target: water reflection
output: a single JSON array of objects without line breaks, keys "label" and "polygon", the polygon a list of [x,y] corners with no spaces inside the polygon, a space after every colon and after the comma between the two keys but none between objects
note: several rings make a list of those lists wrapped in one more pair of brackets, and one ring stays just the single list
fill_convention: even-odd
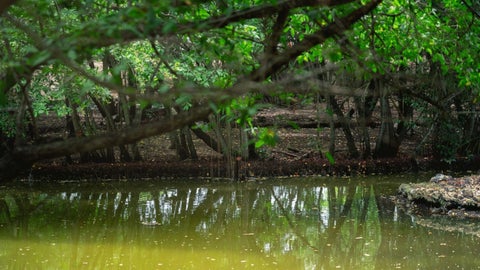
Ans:
[{"label": "water reflection", "polygon": [[480,250],[478,238],[458,233],[448,233],[415,225],[411,218],[399,211],[388,198],[403,179],[390,178],[365,179],[297,179],[286,182],[270,181],[251,183],[166,182],[65,185],[50,187],[4,187],[0,192],[0,268],[56,268],[96,268],[119,267],[154,269],[223,269],[250,268],[273,269],[389,269],[396,268],[413,269],[457,267],[471,269],[479,268],[480,261],[476,256]]}]

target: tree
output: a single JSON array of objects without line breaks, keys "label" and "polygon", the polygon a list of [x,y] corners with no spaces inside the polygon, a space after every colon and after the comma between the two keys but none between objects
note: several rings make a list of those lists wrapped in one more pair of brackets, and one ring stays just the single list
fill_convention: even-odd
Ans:
[{"label": "tree", "polygon": [[[439,159],[452,162],[457,154],[468,155],[480,154],[478,103],[480,96],[480,74],[478,65],[480,36],[478,4],[467,0],[435,1],[431,3],[424,1],[390,0],[379,6],[381,0],[363,1],[344,0],[338,1],[323,0],[267,1],[163,1],[159,3],[103,0],[51,1],[20,1],[5,1],[0,4],[0,35],[3,45],[0,51],[0,173],[5,180],[39,160],[80,153],[105,160],[112,160],[113,147],[118,147],[125,158],[141,158],[134,143],[140,139],[181,129],[176,137],[185,150],[194,156],[194,149],[187,149],[188,126],[213,119],[238,124],[242,130],[253,129],[250,121],[257,105],[256,95],[281,93],[288,98],[300,91],[315,94],[317,103],[327,102],[336,115],[340,117],[351,156],[359,156],[357,144],[364,143],[362,158],[396,156],[408,130],[417,125],[428,126],[418,152],[433,143],[432,149]],[[51,112],[68,120],[72,136],[51,143],[36,131],[36,117]],[[216,139],[219,150],[230,158],[234,155],[255,155],[249,146],[236,150],[217,132],[216,138],[209,137],[199,129],[194,132],[211,146]],[[100,112],[108,128],[107,134],[97,132],[94,120],[79,124],[78,116],[84,114],[88,118],[93,106]],[[381,127],[376,140],[371,140],[368,128],[373,113],[381,114]],[[162,108],[169,112],[146,125],[141,123],[141,117],[153,108]],[[267,128],[256,134],[257,146],[275,141],[275,135]],[[356,107],[346,117],[339,100]],[[253,134],[245,132],[241,137],[243,144],[248,144]],[[361,142],[356,141],[354,122],[360,128]],[[370,145],[371,141],[376,141],[373,154]]]},{"label": "tree", "polygon": [[[2,40],[6,45],[2,52],[0,98],[2,107],[12,108],[16,116],[15,125],[16,141],[9,145],[3,143],[0,163],[1,179],[11,178],[18,170],[27,168],[36,161],[76,153],[82,153],[116,145],[132,143],[146,137],[172,131],[194,122],[206,119],[216,105],[255,90],[265,89],[274,85],[264,83],[272,75],[311,49],[333,37],[338,37],[365,15],[372,11],[381,1],[373,0],[361,6],[352,0],[336,1],[281,1],[275,4],[259,3],[251,6],[245,1],[236,1],[226,4],[221,1],[163,2],[159,3],[143,2],[134,5],[129,1],[57,1],[52,5],[50,1],[27,1],[15,3],[11,1],[1,5],[0,12],[11,6],[1,17]],[[139,103],[171,103],[172,99],[183,105],[189,104],[184,111],[167,119],[139,126],[134,126],[104,134],[69,138],[63,141],[43,144],[28,144],[20,139],[24,134],[24,125],[35,120],[35,112],[26,118],[24,111],[34,111],[31,96],[42,94],[41,86],[47,95],[57,91],[62,77],[68,80],[78,76],[84,84],[69,90],[65,95],[80,94],[94,95],[91,90],[99,87],[108,91],[135,98]],[[158,61],[174,75],[171,83],[157,81],[135,87],[120,83],[121,69],[114,70],[111,75],[89,69],[87,64],[101,59],[103,49],[130,49],[138,45],[157,47]],[[222,74],[205,84],[191,79],[184,75],[180,78],[175,76],[177,63],[168,57],[180,53],[187,58],[200,49],[207,62],[227,65],[228,74]],[[287,46],[287,36],[284,32],[290,23],[287,17],[305,13],[314,28],[295,30],[299,42]],[[263,20],[265,21],[265,36],[252,37],[247,34]],[[322,15],[333,10],[337,10],[335,17],[325,21]],[[172,46],[171,41],[180,40],[180,45],[193,44],[190,48]],[[150,95],[144,90],[152,86],[161,96]],[[42,79],[48,78],[51,85],[38,83]],[[201,68],[202,63],[195,63],[192,67]],[[2,140],[7,137],[2,129]],[[50,73],[52,67],[56,69],[55,73]],[[253,38],[253,42],[245,42]]]},{"label": "tree", "polygon": [[[365,95],[355,97],[358,111],[357,118],[360,127],[366,123],[372,107],[381,114],[381,127],[375,144],[374,157],[392,157],[396,155],[403,140],[409,130],[418,125],[432,126],[417,147],[419,153],[431,145],[431,149],[438,159],[449,162],[455,160],[456,155],[478,155],[478,137],[471,137],[472,131],[480,127],[478,120],[479,66],[471,59],[480,57],[478,50],[473,49],[479,41],[479,6],[472,1],[422,1],[414,3],[410,1],[390,1],[381,5],[358,23],[354,25],[353,32],[341,38],[338,56],[329,59],[335,62],[360,83],[349,85],[365,89]],[[349,83],[342,78],[344,86]],[[363,136],[363,142],[370,141]],[[368,134],[364,128],[362,134]]]},{"label": "tree", "polygon": [[[451,125],[456,126],[446,133],[439,130],[432,130],[433,145],[433,151],[437,153],[437,157],[446,161],[454,159],[456,154],[461,151],[460,143],[456,145],[451,141],[470,141],[471,138],[455,138],[455,134],[462,134],[465,125],[459,123],[458,118],[465,113],[463,106],[472,106],[466,117],[472,120],[477,129],[479,123],[474,120],[477,114],[474,103],[478,95],[478,65],[472,63],[471,56],[478,57],[478,51],[472,51],[472,41],[478,42],[478,35],[474,34],[479,32],[478,15],[471,10],[472,5],[464,1],[436,1],[431,3],[421,2],[417,5],[412,5],[407,2],[402,2],[386,10],[380,9],[376,12],[387,15],[382,18],[371,18],[370,24],[372,36],[373,58],[380,59],[373,67],[386,75],[387,89],[396,89],[398,94],[391,104],[398,107],[400,118],[396,129],[392,132],[392,122],[389,128],[384,129],[387,133],[380,134],[391,142],[390,146],[386,145],[384,149],[392,147],[397,149],[406,134],[406,127],[416,124],[412,121],[413,109],[421,112],[430,111],[433,117],[428,116],[425,120],[432,123],[432,127]],[[391,39],[394,37],[388,29],[396,29],[396,36],[403,35],[410,38],[398,39]],[[461,96],[465,99],[454,104],[455,96]],[[458,111],[463,111],[460,115],[450,110],[453,106]],[[439,136],[443,138],[439,140],[434,138]],[[470,154],[479,154],[473,150]],[[440,115],[449,116],[439,118]],[[438,146],[442,148],[439,152]]]}]

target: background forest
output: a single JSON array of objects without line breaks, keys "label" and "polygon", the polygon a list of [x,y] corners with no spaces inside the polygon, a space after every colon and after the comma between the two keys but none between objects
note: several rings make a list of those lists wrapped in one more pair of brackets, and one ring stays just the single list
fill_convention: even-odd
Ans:
[{"label": "background forest", "polygon": [[[167,134],[179,160],[199,158],[192,140],[195,136],[233,165],[238,159],[249,160],[264,157],[264,148],[278,143],[277,125],[259,122],[258,113],[271,108],[310,108],[316,120],[313,126],[317,134],[328,132],[329,141],[312,148],[330,162],[335,162],[335,130],[345,138],[348,157],[363,159],[396,157],[406,137],[422,131],[411,157],[429,155],[448,163],[460,157],[472,158],[480,154],[480,3],[473,0],[406,0],[338,1],[322,0],[264,1],[196,0],[136,1],[110,0],[19,0],[0,3],[0,180],[10,179],[29,169],[36,162],[62,157],[69,163],[86,162],[120,162],[142,161],[144,154],[139,146],[143,139]],[[41,125],[60,122],[61,129],[49,134]],[[300,121],[286,121],[291,129],[302,128]]]}]

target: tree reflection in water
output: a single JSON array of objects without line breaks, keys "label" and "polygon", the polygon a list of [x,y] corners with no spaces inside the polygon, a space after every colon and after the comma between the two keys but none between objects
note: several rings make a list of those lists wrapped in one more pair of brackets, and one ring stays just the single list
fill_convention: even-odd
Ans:
[{"label": "tree reflection in water", "polygon": [[117,266],[156,268],[160,266],[193,269],[256,267],[264,269],[339,269],[381,269],[398,267],[410,269],[437,266],[443,268],[447,265],[477,267],[480,263],[475,254],[480,250],[476,240],[460,235],[429,230],[415,225],[409,216],[398,212],[388,197],[399,183],[393,181],[387,186],[363,179],[358,180],[296,179],[288,182],[266,181],[261,183],[153,182],[127,184],[121,183],[96,185],[65,185],[58,187],[8,187],[0,192],[0,265],[15,268],[77,268],[85,264],[99,268]]}]

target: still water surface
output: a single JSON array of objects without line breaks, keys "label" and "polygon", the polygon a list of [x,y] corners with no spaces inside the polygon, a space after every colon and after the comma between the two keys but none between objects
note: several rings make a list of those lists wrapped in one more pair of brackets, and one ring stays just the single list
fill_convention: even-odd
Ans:
[{"label": "still water surface", "polygon": [[460,232],[446,232],[417,225],[416,218],[401,212],[390,199],[402,182],[414,182],[429,176],[405,176],[385,176],[350,178],[311,178],[239,183],[223,182],[207,182],[203,180],[85,184],[63,184],[6,186],[0,187],[0,269],[480,269],[480,238]]}]

